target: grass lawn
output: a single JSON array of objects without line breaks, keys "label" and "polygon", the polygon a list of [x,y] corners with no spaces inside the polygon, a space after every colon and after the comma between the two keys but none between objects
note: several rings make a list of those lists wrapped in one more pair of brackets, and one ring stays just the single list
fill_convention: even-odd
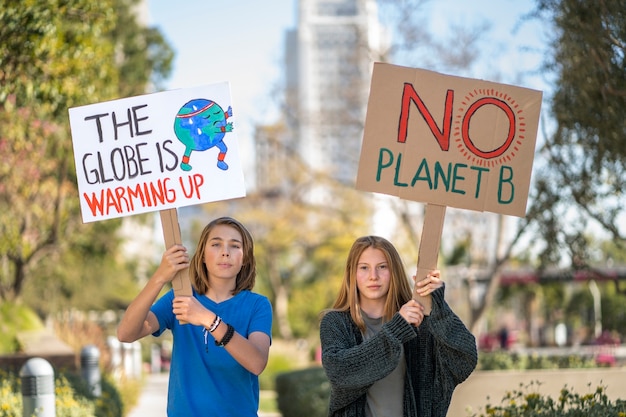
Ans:
[{"label": "grass lawn", "polygon": [[262,390],[260,393],[260,398],[259,411],[265,412],[278,413],[279,411],[277,406],[277,402],[276,395],[275,391]]}]

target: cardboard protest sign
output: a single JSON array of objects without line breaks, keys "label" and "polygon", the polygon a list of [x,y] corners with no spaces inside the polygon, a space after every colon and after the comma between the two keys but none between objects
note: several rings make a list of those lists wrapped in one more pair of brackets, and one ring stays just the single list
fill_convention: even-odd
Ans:
[{"label": "cardboard protest sign", "polygon": [[[436,268],[446,206],[499,213],[524,217],[526,209],[542,96],[540,91],[485,81],[445,75],[426,70],[376,63],[374,67],[356,184],[357,189],[393,195],[410,200],[427,203],[424,218],[424,225],[419,249],[416,282],[425,278],[429,271]],[[430,297],[420,297],[414,290],[414,297],[424,305],[426,313],[430,312]]]},{"label": "cardboard protest sign", "polygon": [[525,215],[542,95],[540,91],[485,81],[446,75],[426,70],[376,63],[374,67],[357,180],[357,189],[394,195],[410,200],[460,208],[519,216]]},{"label": "cardboard protest sign", "polygon": [[83,223],[246,196],[245,188],[236,135],[234,130],[229,83],[219,83],[201,87],[161,92],[83,106],[69,109],[70,121],[81,210]]}]

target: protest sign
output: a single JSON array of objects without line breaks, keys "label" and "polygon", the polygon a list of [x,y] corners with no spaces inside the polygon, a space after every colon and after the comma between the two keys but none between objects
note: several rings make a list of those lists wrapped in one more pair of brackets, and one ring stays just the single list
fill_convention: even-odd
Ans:
[{"label": "protest sign", "polygon": [[238,152],[236,133],[233,129],[233,116],[228,83],[220,83],[202,87],[175,90],[133,97],[73,108],[69,112],[82,218],[84,222],[89,222],[246,196],[243,173]]},{"label": "protest sign", "polygon": [[540,91],[480,80],[446,75],[426,70],[376,63],[374,67],[356,184],[357,189],[393,195],[410,200],[427,203],[418,261],[418,279],[425,277],[427,271],[435,268],[446,206],[499,213],[524,217],[526,209],[542,96]]},{"label": "protest sign", "polygon": [[[245,187],[234,127],[229,84],[224,82],[200,87],[155,93],[93,104],[69,109],[69,114],[82,219],[86,223],[160,210],[161,219],[166,247],[182,243],[176,208],[180,207],[241,197],[245,196]],[[187,269],[178,273],[172,282],[176,295],[192,295]]]}]

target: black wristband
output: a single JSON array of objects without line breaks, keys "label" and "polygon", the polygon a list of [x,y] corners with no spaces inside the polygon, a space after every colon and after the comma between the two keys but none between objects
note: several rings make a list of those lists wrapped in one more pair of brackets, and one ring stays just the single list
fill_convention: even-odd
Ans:
[{"label": "black wristband", "polygon": [[216,339],[215,341],[215,345],[218,346],[224,347],[232,338],[235,330],[233,326],[229,324],[227,324],[227,330],[224,336],[220,342],[219,343]]}]

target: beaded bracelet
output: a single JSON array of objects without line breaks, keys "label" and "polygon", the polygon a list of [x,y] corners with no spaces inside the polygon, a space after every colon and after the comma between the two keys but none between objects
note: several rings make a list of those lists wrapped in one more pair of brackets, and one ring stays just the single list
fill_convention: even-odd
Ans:
[{"label": "beaded bracelet", "polygon": [[229,324],[227,324],[227,330],[224,336],[220,342],[219,343],[216,339],[215,341],[215,345],[218,346],[224,347],[232,338],[234,334],[234,327]]},{"label": "beaded bracelet", "polygon": [[213,333],[217,328],[221,322],[222,321],[221,317],[220,317],[216,315],[216,317],[212,324],[211,325],[208,330],[211,333]]}]

